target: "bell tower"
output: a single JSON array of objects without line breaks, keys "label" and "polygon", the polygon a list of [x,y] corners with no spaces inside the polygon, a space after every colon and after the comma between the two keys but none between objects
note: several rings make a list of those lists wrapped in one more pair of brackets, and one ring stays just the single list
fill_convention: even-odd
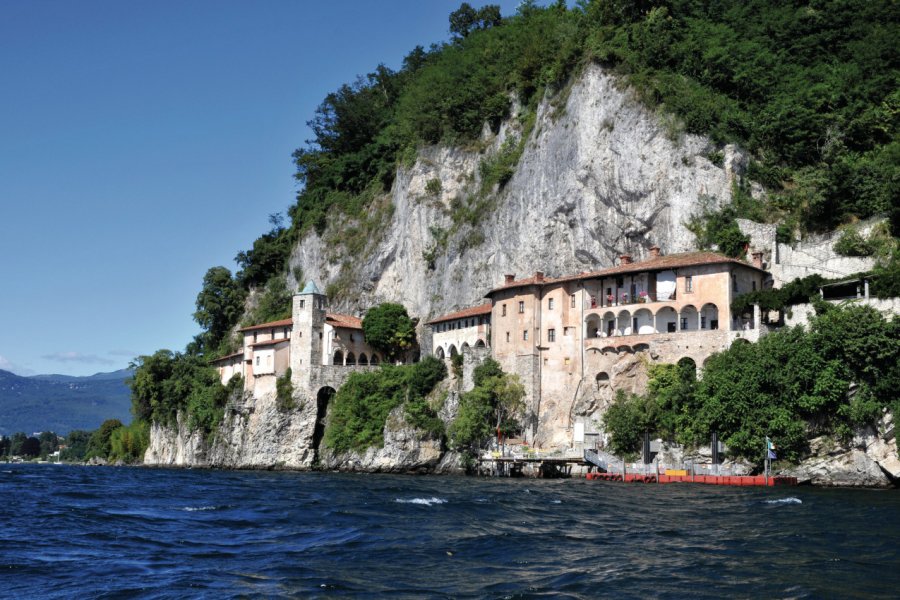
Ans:
[{"label": "bell tower", "polygon": [[313,281],[308,281],[302,291],[292,297],[292,312],[293,330],[291,342],[291,358],[292,382],[303,389],[312,391],[312,371],[322,365],[322,361],[324,342],[323,338],[325,318],[325,307],[326,297],[319,290]]}]

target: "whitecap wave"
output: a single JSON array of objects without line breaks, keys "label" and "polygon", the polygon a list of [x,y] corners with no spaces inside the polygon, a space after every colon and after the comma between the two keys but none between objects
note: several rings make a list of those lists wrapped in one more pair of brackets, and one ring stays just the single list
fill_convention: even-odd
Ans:
[{"label": "whitecap wave", "polygon": [[557,499],[555,500],[551,500],[550,503],[553,504],[561,504],[562,502],[562,501]]},{"label": "whitecap wave", "polygon": [[181,510],[188,512],[205,511],[217,510],[220,507],[214,506],[202,506],[198,507],[183,507]]},{"label": "whitecap wave", "polygon": [[794,497],[787,497],[785,498],[775,499],[763,501],[767,504],[802,504],[802,500],[798,498]]},{"label": "whitecap wave", "polygon": [[411,504],[416,504],[430,506],[436,504],[443,504],[448,501],[445,499],[434,497],[429,498],[418,498],[406,499],[398,498],[394,501],[398,503]]}]

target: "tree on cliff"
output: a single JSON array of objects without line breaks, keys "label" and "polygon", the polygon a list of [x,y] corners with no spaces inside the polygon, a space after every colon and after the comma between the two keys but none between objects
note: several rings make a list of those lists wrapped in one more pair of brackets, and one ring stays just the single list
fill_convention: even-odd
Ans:
[{"label": "tree on cliff", "polygon": [[105,459],[110,455],[111,446],[110,445],[110,439],[114,431],[124,426],[118,419],[110,419],[103,422],[100,427],[92,435],[87,447],[86,458],[99,457]]},{"label": "tree on cliff", "polygon": [[458,416],[451,425],[449,433],[452,447],[475,453],[484,443],[498,432],[506,436],[515,434],[520,428],[518,419],[524,408],[525,391],[517,376],[504,373],[498,363],[492,359],[488,359],[473,370],[474,388],[461,396]]},{"label": "tree on cliff", "polygon": [[449,15],[450,32],[458,38],[465,38],[472,31],[496,26],[502,24],[502,19],[499,5],[486,5],[476,11],[470,4],[464,2],[459,6],[461,7]]},{"label": "tree on cliff", "polygon": [[229,330],[238,322],[243,311],[243,306],[246,292],[232,276],[230,270],[221,266],[209,268],[204,277],[202,288],[196,299],[196,311],[193,316],[196,321],[205,331],[197,338],[203,352],[213,351],[227,335]]},{"label": "tree on cliff", "polygon": [[409,316],[406,310],[402,305],[393,303],[383,303],[369,310],[364,317],[362,324],[365,339],[372,347],[384,353],[387,359],[392,361],[398,359],[407,351],[412,348],[415,342],[415,323]]}]

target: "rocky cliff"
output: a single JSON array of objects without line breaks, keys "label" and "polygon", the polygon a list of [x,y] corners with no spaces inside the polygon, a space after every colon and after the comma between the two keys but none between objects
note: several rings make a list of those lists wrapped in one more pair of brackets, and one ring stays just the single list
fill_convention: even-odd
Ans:
[{"label": "rocky cliff", "polygon": [[[639,258],[655,243],[666,253],[693,249],[694,238],[684,226],[704,196],[720,203],[730,200],[732,179],[743,170],[746,158],[733,147],[725,148],[724,167],[717,167],[705,157],[715,148],[706,138],[679,133],[677,124],[643,106],[621,82],[598,66],[588,67],[565,95],[544,100],[537,109],[534,127],[524,128],[517,112],[494,135],[486,129],[480,149],[433,147],[422,149],[412,167],[400,168],[390,194],[391,211],[363,257],[342,253],[340,228],[352,225],[336,220],[323,237],[311,232],[298,243],[291,258],[291,273],[301,268],[304,277],[313,279],[322,289],[339,282],[341,293],[329,298],[345,311],[360,311],[383,300],[403,303],[412,315],[424,318],[476,303],[508,273],[528,274],[538,270],[553,276],[610,266],[623,250]],[[481,189],[481,164],[530,129],[523,152],[509,181],[492,196],[476,225],[460,226],[453,214],[456,207],[469,204]],[[422,255],[437,248],[432,269]]]}]

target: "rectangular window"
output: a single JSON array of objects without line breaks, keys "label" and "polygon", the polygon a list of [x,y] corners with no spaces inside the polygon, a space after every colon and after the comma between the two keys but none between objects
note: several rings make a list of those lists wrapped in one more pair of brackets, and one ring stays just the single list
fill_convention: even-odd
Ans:
[{"label": "rectangular window", "polygon": [[524,301],[519,301],[518,306],[518,311],[521,315],[522,314],[525,312],[525,305]]},{"label": "rectangular window", "polygon": [[258,340],[258,332],[254,331],[253,336],[253,340],[255,344]]},{"label": "rectangular window", "polygon": [[571,362],[570,358],[568,357],[567,356],[564,360],[564,364],[567,365],[569,365]]},{"label": "rectangular window", "polygon": [[299,306],[301,309],[304,308],[305,304],[305,300],[304,299],[300,299],[299,304]]},{"label": "rectangular window", "polygon": [[638,320],[635,316],[632,321],[632,334],[637,334],[638,332]]},{"label": "rectangular window", "polygon": [[700,318],[700,328],[702,329],[706,329],[706,317],[703,315],[701,315]]},{"label": "rectangular window", "polygon": [[350,342],[353,342],[354,340],[354,335],[355,334],[351,333],[349,338]]},{"label": "rectangular window", "polygon": [[256,356],[256,366],[259,366],[260,364],[260,356]]},{"label": "rectangular window", "polygon": [[571,333],[572,327],[564,327],[564,336],[569,336]]},{"label": "rectangular window", "polygon": [[507,343],[510,342],[510,333],[508,332],[506,332],[506,341]]},{"label": "rectangular window", "polygon": [[555,329],[551,328],[552,329],[548,329],[548,342],[555,342]]},{"label": "rectangular window", "polygon": [[738,284],[736,276],[732,275],[732,291],[737,293],[738,289]]},{"label": "rectangular window", "polygon": [[506,304],[503,304],[501,307],[501,316],[506,316]]},{"label": "rectangular window", "polygon": [[573,308],[577,307],[576,306],[576,296],[577,295],[574,294],[570,295],[570,306]]},{"label": "rectangular window", "polygon": [[528,340],[528,330],[523,330],[523,340],[526,341]]},{"label": "rectangular window", "polygon": [[756,281],[753,281],[752,284],[752,291],[756,291],[757,287]]},{"label": "rectangular window", "polygon": [[688,292],[693,292],[692,276],[686,276],[685,279],[685,291]]},{"label": "rectangular window", "polygon": [[548,301],[548,310],[553,310],[554,308],[554,298],[549,298]]},{"label": "rectangular window", "polygon": [[682,317],[681,320],[681,330],[687,330],[688,326],[688,320],[686,317]]}]

